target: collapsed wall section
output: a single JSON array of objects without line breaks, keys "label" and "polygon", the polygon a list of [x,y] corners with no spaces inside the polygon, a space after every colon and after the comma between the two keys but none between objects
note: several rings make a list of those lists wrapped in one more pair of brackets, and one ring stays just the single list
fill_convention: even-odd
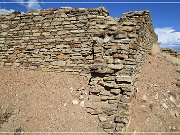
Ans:
[{"label": "collapsed wall section", "polygon": [[[123,132],[125,131],[130,119],[130,102],[133,96],[136,91],[136,81],[139,73],[144,61],[149,53],[151,49],[153,44],[157,42],[157,37],[153,29],[151,19],[148,11],[140,11],[138,12],[131,12],[124,14],[122,18],[121,17],[119,21],[112,23],[105,22],[97,36],[93,38],[94,42],[93,49],[94,47],[94,63],[91,69],[91,74],[90,87],[91,87],[90,91],[89,100],[96,103],[88,106],[89,110],[88,109],[89,113],[98,115],[100,121],[100,125],[105,131],[110,132]],[[95,108],[95,104],[99,106]]]},{"label": "collapsed wall section", "polygon": [[150,16],[149,11],[142,11],[125,13],[120,19],[116,19],[109,16],[108,12],[104,8],[90,9],[70,9],[65,8],[61,9],[51,9],[27,13],[25,14],[16,14],[0,15],[0,31],[0,65],[5,66],[10,66],[40,70],[51,71],[63,71],[87,74],[91,76],[89,83],[90,88],[89,95],[89,104],[86,106],[87,112],[93,115],[97,115],[100,121],[99,125],[107,132],[118,132],[125,131],[130,119],[130,102],[136,90],[136,82],[139,73],[144,61],[149,53],[153,44],[157,42],[157,37],[154,32]]}]

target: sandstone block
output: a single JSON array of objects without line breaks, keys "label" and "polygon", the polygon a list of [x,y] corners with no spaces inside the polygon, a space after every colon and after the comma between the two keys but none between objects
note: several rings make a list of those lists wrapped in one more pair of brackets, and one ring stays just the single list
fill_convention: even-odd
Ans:
[{"label": "sandstone block", "polygon": [[33,18],[34,21],[38,21],[42,20],[42,17],[41,16],[37,16]]},{"label": "sandstone block", "polygon": [[119,89],[111,89],[110,92],[111,93],[115,95],[118,95],[119,94],[121,90]]},{"label": "sandstone block", "polygon": [[96,86],[94,88],[93,86],[90,90],[91,93],[97,94],[101,92],[103,89],[104,91],[104,87]]},{"label": "sandstone block", "polygon": [[132,80],[131,76],[123,75],[119,76],[116,76],[116,81],[121,82],[126,82],[131,83],[132,81]]},{"label": "sandstone block", "polygon": [[126,117],[116,116],[114,120],[114,122],[118,123],[122,123],[126,124],[129,123],[129,119]]},{"label": "sandstone block", "polygon": [[124,54],[119,54],[117,53],[113,55],[114,58],[118,58],[122,60],[125,59],[129,58],[128,57],[128,55]]},{"label": "sandstone block", "polygon": [[109,96],[112,94],[108,91],[106,90],[104,90],[100,92],[100,95]]},{"label": "sandstone block", "polygon": [[114,39],[122,39],[126,38],[126,35],[121,33],[120,33],[114,37],[116,38]]},{"label": "sandstone block", "polygon": [[100,85],[112,88],[119,88],[122,87],[114,82],[110,82],[112,83],[108,82],[109,83],[102,81],[98,83],[100,84]]},{"label": "sandstone block", "polygon": [[33,33],[33,37],[34,35],[36,37],[41,35],[41,33]]},{"label": "sandstone block", "polygon": [[94,72],[101,73],[114,73],[114,71],[107,67],[103,67],[101,68],[97,68],[99,69]]},{"label": "sandstone block", "polygon": [[120,100],[121,102],[126,103],[130,103],[131,98],[125,95],[121,95]]},{"label": "sandstone block", "polygon": [[66,62],[61,60],[57,61],[54,61],[50,63],[55,66],[57,65],[58,66],[65,66],[66,64]]},{"label": "sandstone block", "polygon": [[104,129],[114,129],[115,128],[115,124],[114,123],[106,122],[102,122],[99,124],[101,128],[102,127]]},{"label": "sandstone block", "polygon": [[122,27],[122,30],[127,32],[131,32],[136,28],[134,28],[130,26],[126,26]]},{"label": "sandstone block", "polygon": [[132,22],[128,21],[127,22],[123,22],[122,25],[125,26],[136,26],[136,22]]},{"label": "sandstone block", "polygon": [[109,96],[101,96],[101,101],[107,101]]},{"label": "sandstone block", "polygon": [[116,26],[111,26],[109,29],[113,31],[117,31],[118,29],[118,27]]},{"label": "sandstone block", "polygon": [[72,30],[69,32],[74,33],[83,33],[85,31],[83,30]]},{"label": "sandstone block", "polygon": [[114,63],[114,59],[113,58],[109,58],[107,59],[106,60],[107,64],[110,64]]},{"label": "sandstone block", "polygon": [[34,48],[36,49],[40,49],[44,47],[43,45],[35,45]]},{"label": "sandstone block", "polygon": [[50,32],[43,32],[42,35],[47,36],[51,35],[50,34]]},{"label": "sandstone block", "polygon": [[110,20],[106,23],[109,25],[113,25],[117,24],[117,22],[113,20]]},{"label": "sandstone block", "polygon": [[52,22],[51,25],[60,25],[60,22]]},{"label": "sandstone block", "polygon": [[55,42],[55,39],[46,39],[46,41],[50,43],[51,42]]},{"label": "sandstone block", "polygon": [[119,98],[116,96],[110,96],[109,95],[108,100],[115,100]]},{"label": "sandstone block", "polygon": [[1,24],[0,26],[3,30],[4,29],[8,28],[8,25],[4,24]]},{"label": "sandstone block", "polygon": [[90,100],[88,101],[97,102],[101,102],[101,97],[96,95],[89,95],[88,99]]},{"label": "sandstone block", "polygon": [[137,34],[129,33],[128,36],[130,38],[137,38],[139,36]]},{"label": "sandstone block", "polygon": [[5,36],[9,33],[7,32],[2,32],[0,34],[3,36]]},{"label": "sandstone block", "polygon": [[107,25],[98,25],[97,27],[101,29],[107,28]]},{"label": "sandstone block", "polygon": [[111,104],[117,104],[119,102],[116,100],[108,100],[108,103]]},{"label": "sandstone block", "polygon": [[101,116],[98,116],[100,122],[104,122],[108,120],[107,116],[103,115],[99,115]]},{"label": "sandstone block", "polygon": [[123,68],[125,66],[122,64],[108,64],[108,66],[110,69],[114,69],[119,70]]},{"label": "sandstone block", "polygon": [[57,58],[64,60],[67,60],[68,59],[68,55],[60,53],[62,54],[58,55],[57,54]]},{"label": "sandstone block", "polygon": [[102,78],[104,79],[102,80],[107,81],[114,81],[115,80],[115,76],[106,76]]}]

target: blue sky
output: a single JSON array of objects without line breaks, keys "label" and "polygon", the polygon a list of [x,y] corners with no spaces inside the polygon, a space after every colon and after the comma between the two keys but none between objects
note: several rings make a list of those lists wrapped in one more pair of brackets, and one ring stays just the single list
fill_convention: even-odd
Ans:
[{"label": "blue sky", "polygon": [[[180,50],[180,6],[180,0],[173,0],[173,2],[179,2],[179,3],[87,3],[89,4],[81,3],[71,3],[72,2],[172,2],[172,0],[85,0],[33,0],[0,0],[0,2],[17,2],[15,3],[0,3],[0,13],[11,12],[15,10],[18,11],[23,12],[27,12],[27,10],[33,10],[49,8],[59,8],[65,6],[67,6],[75,8],[85,7],[86,8],[94,8],[98,7],[103,6],[108,10],[111,16],[116,17],[121,17],[123,13],[131,11],[144,10],[150,10],[153,23],[155,30],[155,31],[158,35],[159,39],[160,44],[161,42],[161,47],[165,47],[172,48],[178,50]],[[45,3],[48,2],[53,2],[51,1],[56,2],[70,2],[68,3]]]}]

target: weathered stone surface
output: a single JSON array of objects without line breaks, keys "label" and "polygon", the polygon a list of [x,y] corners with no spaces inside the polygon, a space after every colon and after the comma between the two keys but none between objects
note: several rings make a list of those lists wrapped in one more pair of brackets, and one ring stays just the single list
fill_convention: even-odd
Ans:
[{"label": "weathered stone surface", "polygon": [[109,104],[107,105],[102,107],[103,112],[107,115],[110,116],[116,113],[118,108],[117,109],[117,105],[115,104]]},{"label": "weathered stone surface", "polygon": [[108,77],[103,77],[103,80],[106,81],[114,81],[115,80],[115,76],[106,76]]},{"label": "weathered stone surface", "polygon": [[114,82],[111,82],[107,83],[107,82],[102,81],[100,82],[99,83],[99,84],[106,87],[115,88],[119,88],[122,87]]},{"label": "weathered stone surface", "polygon": [[104,90],[100,92],[100,95],[109,96],[111,95],[110,91]]},{"label": "weathered stone surface", "polygon": [[99,118],[100,122],[104,122],[108,120],[107,116],[103,115],[101,115],[97,118]]},{"label": "weathered stone surface", "polygon": [[95,88],[91,88],[90,91],[92,93],[97,94],[101,92],[101,91],[105,89],[102,87],[93,87]]},{"label": "weathered stone surface", "polygon": [[115,95],[118,95],[119,94],[121,90],[119,89],[111,89],[110,92]]},{"label": "weathered stone surface", "polygon": [[108,67],[111,69],[115,69],[119,70],[123,68],[125,66],[122,64],[108,64]]},{"label": "weathered stone surface", "polygon": [[114,120],[114,121],[118,123],[122,123],[127,124],[129,121],[127,117],[116,116]]},{"label": "weathered stone surface", "polygon": [[109,97],[110,96],[101,96],[101,100],[103,101],[107,101]]},{"label": "weathered stone surface", "polygon": [[129,32],[131,32],[135,29],[133,27],[129,26],[125,26],[121,29],[124,31]]},{"label": "weathered stone surface", "polygon": [[96,95],[89,95],[88,99],[89,97],[89,101],[96,102],[100,102],[101,101],[101,97]]},{"label": "weathered stone surface", "polygon": [[115,128],[115,124],[111,122],[100,122],[99,126],[100,124],[100,128],[101,127],[104,129],[114,129]]},{"label": "weathered stone surface", "polygon": [[41,35],[41,33],[33,33],[33,37],[34,35],[36,37]]},{"label": "weathered stone surface", "polygon": [[126,95],[121,95],[120,100],[121,102],[126,103],[130,103],[131,99],[131,98]]},{"label": "weathered stone surface", "polygon": [[63,66],[65,66],[66,62],[64,61],[62,61],[58,60],[60,61],[55,61],[51,62],[52,65]]},{"label": "weathered stone surface", "polygon": [[76,99],[74,99],[73,101],[72,99],[72,104],[76,105],[80,102]]},{"label": "weathered stone surface", "polygon": [[120,33],[116,35],[115,38],[116,39],[123,39],[127,37],[125,33]]},{"label": "weathered stone surface", "polygon": [[132,80],[131,76],[123,75],[119,76],[116,76],[116,81],[121,82],[126,82],[131,83],[132,81]]},{"label": "weathered stone surface", "polygon": [[118,29],[118,27],[116,26],[111,26],[109,29],[113,31],[119,30]]},{"label": "weathered stone surface", "polygon": [[96,27],[99,27],[101,29],[107,28],[107,25],[99,25]]},{"label": "weathered stone surface", "polygon": [[107,67],[103,67],[101,68],[97,68],[99,69],[94,72],[101,73],[114,73],[114,71]]},{"label": "weathered stone surface", "polygon": [[5,24],[1,24],[0,27],[3,29],[10,27],[9,26]]},{"label": "weathered stone surface", "polygon": [[135,22],[125,21],[127,22],[123,22],[122,25],[125,26],[136,26],[136,23]]},{"label": "weathered stone surface", "polygon": [[42,35],[49,36],[50,34],[50,32],[43,32]]},{"label": "weathered stone surface", "polygon": [[129,58],[128,57],[128,55],[124,54],[114,54],[113,56],[114,58],[118,58],[122,60]]},{"label": "weathered stone surface", "polygon": [[119,102],[116,100],[108,100],[108,103],[111,104],[117,104]]},{"label": "weathered stone surface", "polygon": [[2,37],[3,36],[5,36],[9,33],[7,32],[1,32]]}]

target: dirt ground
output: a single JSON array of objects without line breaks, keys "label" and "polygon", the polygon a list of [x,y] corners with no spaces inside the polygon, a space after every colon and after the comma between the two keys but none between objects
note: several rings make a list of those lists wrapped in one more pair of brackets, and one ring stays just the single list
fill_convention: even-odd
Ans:
[{"label": "dirt ground", "polygon": [[[63,134],[96,135],[105,134],[98,125],[98,118],[87,113],[84,106],[86,104],[88,91],[88,79],[84,77],[76,75],[71,75],[67,73],[58,73],[48,72],[32,71],[21,69],[13,69],[5,67],[7,68],[0,68],[0,112],[1,116],[0,127],[0,132],[11,132],[15,135],[19,135],[18,132],[31,132],[31,135],[38,131],[38,134],[50,134],[50,132],[57,132]],[[128,128],[128,134],[133,135],[144,134],[159,135],[159,132],[165,132],[162,134],[170,135],[174,133],[179,134],[180,130],[180,88],[176,84],[177,78],[180,78],[180,72],[177,73],[176,66],[159,54],[149,56],[144,65],[137,83],[138,91],[135,97],[132,101],[132,106],[131,119]]]},{"label": "dirt ground", "polygon": [[67,73],[59,73],[34,71],[30,71],[22,69],[12,69],[5,67],[7,68],[0,68],[0,114],[5,116],[1,117],[0,128],[0,132],[16,132],[30,132],[43,132],[45,135],[49,132],[61,132],[61,134],[77,134],[81,135],[85,134],[87,135],[87,132],[93,132],[94,135],[97,132],[103,132],[101,128],[98,127],[98,120],[97,116],[93,116],[87,113],[84,106],[84,102],[86,105],[86,101],[88,90],[88,79],[81,76],[75,75],[71,75]]},{"label": "dirt ground", "polygon": [[142,134],[147,134],[148,131],[150,133],[148,134],[161,134],[155,132],[164,132],[164,134],[169,135],[174,134],[172,133],[180,134],[180,87],[176,86],[177,77],[178,78],[180,78],[180,74],[176,70],[176,65],[172,64],[171,62],[166,60],[162,55],[158,54],[155,55],[151,55],[146,61],[144,65],[137,83],[138,88],[138,92],[137,92],[135,97],[132,102],[132,109],[131,120],[128,128],[128,132],[134,132],[134,134],[140,134],[139,131]]}]

